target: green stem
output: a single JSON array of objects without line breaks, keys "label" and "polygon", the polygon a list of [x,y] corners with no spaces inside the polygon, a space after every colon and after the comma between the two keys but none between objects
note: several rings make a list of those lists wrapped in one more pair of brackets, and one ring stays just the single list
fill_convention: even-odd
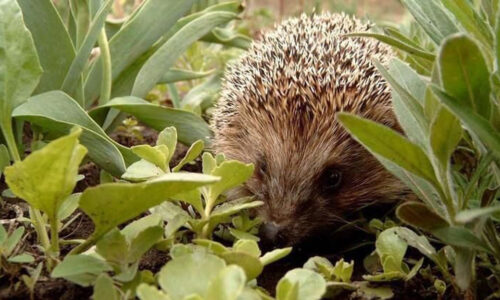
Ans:
[{"label": "green stem", "polygon": [[98,43],[100,48],[102,61],[102,78],[101,93],[99,101],[99,105],[105,104],[109,101],[111,97],[112,83],[112,65],[110,52],[109,45],[105,29],[104,28],[99,36]]},{"label": "green stem", "polygon": [[58,228],[58,223],[57,218],[53,217],[50,222],[51,232],[51,250],[56,256],[57,258],[59,255],[59,250],[60,252],[59,245],[59,238],[58,233],[59,235]]},{"label": "green stem", "polygon": [[2,132],[6,141],[9,150],[11,154],[12,159],[16,162],[21,160],[15,140],[14,133],[13,135],[12,120],[10,116],[6,118],[5,117],[2,128]]},{"label": "green stem", "polygon": [[90,236],[89,238],[82,243],[71,250],[68,254],[69,255],[74,255],[79,254],[87,250],[96,242],[98,238],[93,237],[95,236]]},{"label": "green stem", "polygon": [[172,102],[174,108],[180,108],[181,106],[181,102],[179,94],[177,88],[174,83],[169,83],[171,84],[167,84]]},{"label": "green stem", "polygon": [[45,223],[41,214],[40,211],[34,208],[30,207],[29,210],[30,217],[32,221],[39,240],[42,246],[45,250],[46,251],[48,251],[50,247],[50,243],[48,235],[45,227]]}]

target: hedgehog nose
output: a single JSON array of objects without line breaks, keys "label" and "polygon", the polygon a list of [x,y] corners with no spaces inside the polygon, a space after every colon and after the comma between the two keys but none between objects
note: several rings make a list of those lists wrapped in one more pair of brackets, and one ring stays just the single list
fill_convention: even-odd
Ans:
[{"label": "hedgehog nose", "polygon": [[272,222],[268,222],[270,223],[266,223],[262,224],[260,228],[259,235],[262,239],[263,244],[266,246],[275,246],[280,247],[285,245],[286,243],[285,235],[283,234],[283,230],[284,228]]}]

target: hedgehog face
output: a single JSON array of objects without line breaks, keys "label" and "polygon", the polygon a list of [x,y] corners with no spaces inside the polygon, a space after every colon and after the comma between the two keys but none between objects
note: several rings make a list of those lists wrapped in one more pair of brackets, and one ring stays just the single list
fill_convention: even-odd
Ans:
[{"label": "hedgehog face", "polygon": [[238,192],[254,195],[266,203],[258,212],[266,222],[263,234],[273,241],[283,244],[294,244],[322,232],[331,230],[345,214],[373,202],[397,199],[405,190],[402,184],[394,178],[365,150],[351,138],[335,119],[335,114],[340,111],[351,112],[395,128],[397,123],[391,108],[391,95],[389,87],[372,63],[375,59],[384,65],[393,57],[389,48],[372,39],[344,37],[347,33],[368,31],[370,25],[344,15],[323,14],[310,17],[292,18],[266,34],[226,72],[220,99],[214,114],[213,127],[215,133],[214,150],[230,158],[256,164],[255,175]]}]

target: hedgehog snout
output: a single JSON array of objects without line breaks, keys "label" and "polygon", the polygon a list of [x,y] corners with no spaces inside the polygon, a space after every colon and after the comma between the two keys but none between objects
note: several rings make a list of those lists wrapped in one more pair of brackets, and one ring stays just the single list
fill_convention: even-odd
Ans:
[{"label": "hedgehog snout", "polygon": [[273,222],[268,222],[263,224],[262,224],[259,230],[259,235],[262,240],[263,247],[266,248],[282,247],[287,245],[288,241],[284,232],[287,228]]}]

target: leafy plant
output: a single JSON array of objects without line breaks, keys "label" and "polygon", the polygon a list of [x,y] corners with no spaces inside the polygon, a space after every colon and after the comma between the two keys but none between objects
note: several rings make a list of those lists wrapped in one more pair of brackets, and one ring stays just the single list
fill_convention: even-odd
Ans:
[{"label": "leafy plant", "polygon": [[[384,28],[384,34],[370,33],[352,35],[376,38],[395,47],[410,66],[395,58],[386,68],[377,63],[377,67],[391,86],[394,109],[405,136],[381,125],[346,113],[339,113],[338,118],[353,137],[375,155],[385,167],[409,186],[422,202],[405,202],[397,208],[397,216],[404,222],[427,232],[453,248],[455,259],[448,259],[454,266],[456,280],[450,282],[456,284],[463,290],[473,290],[476,262],[486,260],[490,272],[495,277],[499,257],[498,234],[495,228],[496,221],[493,216],[498,204],[500,178],[499,167],[500,136],[498,136],[500,107],[498,100],[498,25],[496,1],[483,1],[480,10],[469,1],[432,0],[428,1],[403,0],[403,3],[414,17],[418,25],[413,25],[409,34],[392,27]],[[467,167],[460,158],[465,152],[474,157],[472,166]],[[420,238],[416,235],[405,234],[406,243],[417,244]],[[446,261],[433,257],[446,277]],[[387,252],[383,263],[385,272],[391,259]],[[393,269],[401,268],[398,261]]]}]

